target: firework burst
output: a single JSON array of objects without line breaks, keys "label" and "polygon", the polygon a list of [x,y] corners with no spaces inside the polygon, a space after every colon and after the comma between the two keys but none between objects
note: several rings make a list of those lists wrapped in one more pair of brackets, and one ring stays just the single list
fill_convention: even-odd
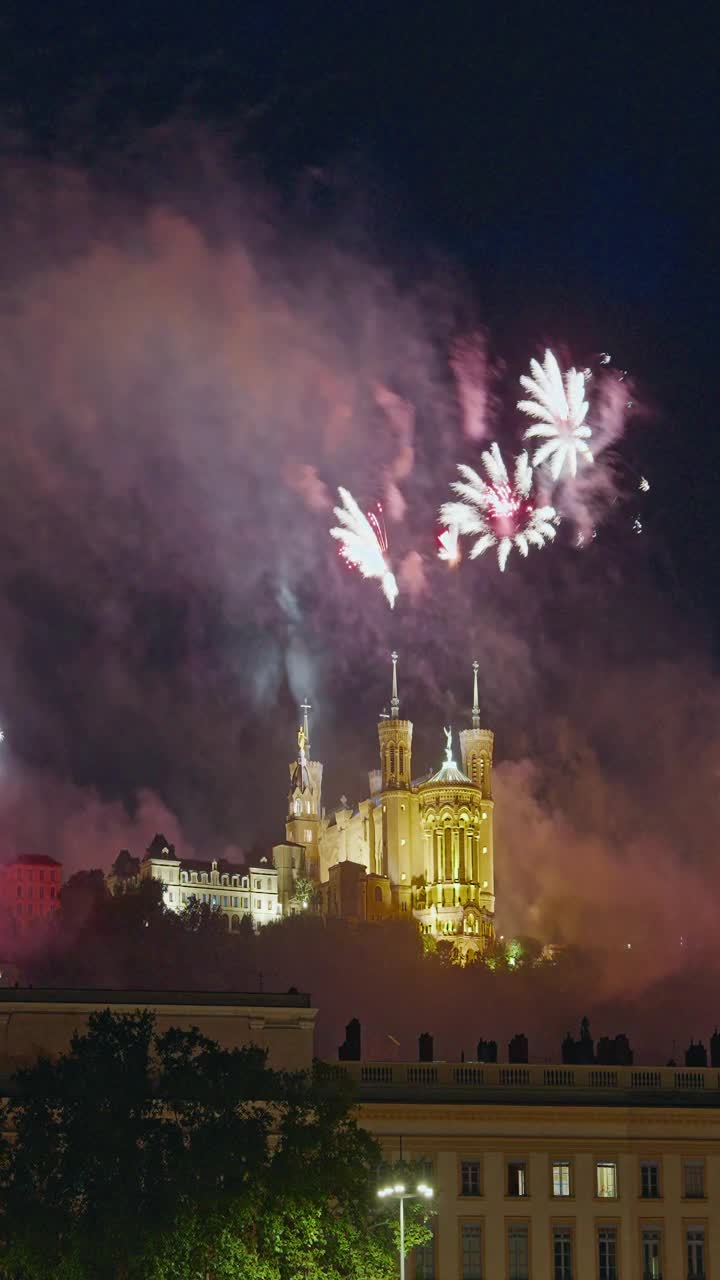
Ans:
[{"label": "firework burst", "polygon": [[533,470],[524,451],[516,460],[512,484],[498,446],[494,442],[488,451],[483,452],[482,461],[488,480],[484,479],[470,467],[460,463],[458,469],[463,479],[451,485],[462,501],[445,503],[440,510],[440,522],[463,535],[478,536],[469,553],[472,560],[496,545],[499,567],[503,572],[510,552],[514,546],[523,556],[527,556],[530,546],[542,547],[555,537],[556,512],[552,506],[535,507],[530,497],[533,479]]},{"label": "firework burst", "polygon": [[520,378],[521,384],[532,398],[519,401],[517,407],[536,422],[525,431],[525,439],[544,438],[545,442],[536,449],[532,464],[537,467],[548,460],[553,479],[557,481],[565,469],[573,477],[577,474],[578,458],[587,463],[593,463],[593,455],[587,443],[592,433],[585,421],[589,407],[585,395],[586,378],[584,373],[572,368],[565,372],[564,380],[554,354],[548,349],[542,366],[537,360],[531,360],[531,377],[524,375]]},{"label": "firework burst", "polygon": [[333,508],[340,525],[330,529],[330,534],[341,543],[340,554],[347,563],[356,568],[364,578],[378,580],[392,609],[398,594],[398,585],[387,560],[388,544],[381,504],[377,505],[377,515],[374,511],[365,516],[347,489],[339,487],[338,491],[343,506]]}]

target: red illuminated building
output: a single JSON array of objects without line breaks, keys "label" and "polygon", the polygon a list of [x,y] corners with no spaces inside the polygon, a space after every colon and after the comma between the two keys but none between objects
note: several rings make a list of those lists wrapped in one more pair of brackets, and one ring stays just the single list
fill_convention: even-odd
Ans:
[{"label": "red illuminated building", "polygon": [[0,904],[15,920],[18,926],[25,927],[35,921],[48,918],[58,907],[63,865],[51,857],[44,855],[20,855],[0,867]]}]

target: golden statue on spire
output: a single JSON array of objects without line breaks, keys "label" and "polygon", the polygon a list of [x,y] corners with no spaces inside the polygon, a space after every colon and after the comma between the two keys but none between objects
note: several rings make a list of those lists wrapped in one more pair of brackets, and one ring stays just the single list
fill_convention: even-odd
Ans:
[{"label": "golden statue on spire", "polygon": [[304,727],[300,726],[298,733],[298,746],[300,754],[304,755],[304,751],[306,740],[306,735]]}]

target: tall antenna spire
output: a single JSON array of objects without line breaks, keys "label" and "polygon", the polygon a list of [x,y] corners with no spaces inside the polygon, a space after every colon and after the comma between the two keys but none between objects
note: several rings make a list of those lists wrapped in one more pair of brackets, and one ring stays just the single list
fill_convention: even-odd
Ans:
[{"label": "tall antenna spire", "polygon": [[474,729],[480,729],[480,714],[478,692],[478,676],[479,664],[476,659],[472,664],[474,673],[473,680],[473,697],[472,720],[472,725]]},{"label": "tall antenna spire", "polygon": [[309,732],[308,713],[312,708],[306,697],[305,703],[301,704],[301,709],[303,713],[303,726],[305,741],[305,752],[308,759],[310,758],[310,745]]},{"label": "tall antenna spire", "polygon": [[399,715],[399,701],[397,685],[397,668],[398,654],[394,650],[391,655],[393,666],[392,688],[391,709],[391,718],[397,719]]}]

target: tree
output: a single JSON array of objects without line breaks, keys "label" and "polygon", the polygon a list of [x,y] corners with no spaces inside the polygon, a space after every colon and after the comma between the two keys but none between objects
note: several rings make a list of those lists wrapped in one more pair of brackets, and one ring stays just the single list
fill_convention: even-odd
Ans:
[{"label": "tree", "polygon": [[[390,1215],[378,1216],[375,1192],[380,1149],[354,1119],[349,1081],[330,1068],[317,1066],[312,1074],[287,1075],[270,1070],[260,1049],[223,1050],[196,1031],[171,1030],[156,1037],[151,1014],[117,1015],[107,1011],[92,1015],[86,1035],[74,1037],[69,1051],[56,1061],[43,1061],[17,1075],[17,1094],[8,1104],[4,1127],[15,1134],[3,1149],[0,1170],[0,1275],[10,1280],[267,1280],[342,1280],[362,1274],[372,1280],[391,1280],[396,1262],[396,1223]],[[410,1219],[410,1243],[430,1236],[417,1213]]]},{"label": "tree", "polygon": [[82,926],[97,910],[108,895],[104,874],[100,869],[80,870],[70,876],[60,892],[60,902],[63,924],[76,928]]},{"label": "tree", "polygon": [[303,903],[306,907],[312,903],[315,890],[315,884],[311,879],[305,876],[298,876],[296,880],[294,897],[297,901]]}]

